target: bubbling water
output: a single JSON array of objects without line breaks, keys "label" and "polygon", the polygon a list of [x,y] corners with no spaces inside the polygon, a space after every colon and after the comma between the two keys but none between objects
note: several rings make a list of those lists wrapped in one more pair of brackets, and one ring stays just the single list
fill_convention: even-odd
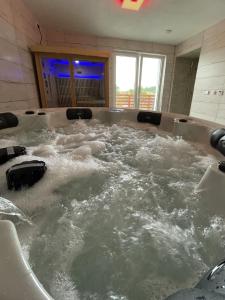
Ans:
[{"label": "bubbling water", "polygon": [[32,223],[26,215],[19,209],[10,201],[1,197],[0,198],[0,219],[9,219],[9,217],[13,217],[12,218],[16,217],[18,220],[26,222],[30,224],[31,225]]},{"label": "bubbling water", "polygon": [[[209,266],[223,256],[225,236],[224,234],[225,224],[223,217],[211,215],[199,204],[201,200],[194,190],[208,166],[215,159],[184,140],[164,135],[152,127],[125,122],[115,125],[108,125],[93,121],[77,121],[73,125],[51,131],[45,130],[19,133],[10,137],[4,136],[0,142],[6,146],[18,144],[27,146],[28,154],[8,162],[0,169],[0,187],[1,195],[8,199],[32,219],[33,227],[25,223],[16,224],[24,251],[34,271],[47,290],[56,300],[89,299],[104,300],[109,299],[128,300],[162,299],[181,288],[192,286]],[[43,179],[30,188],[18,192],[6,190],[5,172],[12,164],[34,159],[45,160],[48,169]]]}]

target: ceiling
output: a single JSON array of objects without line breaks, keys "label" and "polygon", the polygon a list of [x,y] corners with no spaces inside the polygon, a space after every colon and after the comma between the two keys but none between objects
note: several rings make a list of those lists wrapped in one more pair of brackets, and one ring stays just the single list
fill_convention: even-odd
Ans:
[{"label": "ceiling", "polygon": [[[121,9],[119,2],[121,0],[24,0],[38,18],[41,24],[52,29],[74,31],[81,33],[105,37],[112,37],[136,40],[158,42],[162,43],[177,44],[224,19],[225,19],[225,0],[147,0],[143,8],[138,12]],[[165,31],[171,29],[171,34]]]}]

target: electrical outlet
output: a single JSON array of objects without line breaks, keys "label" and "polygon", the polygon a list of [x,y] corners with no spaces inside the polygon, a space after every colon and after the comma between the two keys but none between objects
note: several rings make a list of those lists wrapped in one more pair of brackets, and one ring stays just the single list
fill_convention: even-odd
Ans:
[{"label": "electrical outlet", "polygon": [[223,96],[224,94],[224,90],[218,90],[217,95],[219,96]]},{"label": "electrical outlet", "polygon": [[202,92],[204,93],[202,94],[206,95],[210,95],[210,91],[206,90]]}]

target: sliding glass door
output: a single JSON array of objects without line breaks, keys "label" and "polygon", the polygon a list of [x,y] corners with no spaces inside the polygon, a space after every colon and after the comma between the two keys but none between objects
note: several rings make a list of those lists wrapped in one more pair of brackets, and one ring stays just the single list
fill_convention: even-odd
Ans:
[{"label": "sliding glass door", "polygon": [[116,58],[116,106],[122,108],[120,107],[127,108],[135,108],[136,91],[137,79],[136,72],[137,74],[137,64],[138,58],[134,56],[117,55]]},{"label": "sliding glass door", "polygon": [[164,61],[164,57],[150,56],[143,54],[139,54],[135,55],[129,54],[119,53],[115,55],[115,106],[118,108],[134,108],[148,110],[160,110],[160,90],[162,77],[162,73]]},{"label": "sliding glass door", "polygon": [[141,59],[140,83],[140,87],[138,97],[138,108],[141,109],[152,110],[156,110],[160,108],[158,103],[160,87],[161,67],[162,63],[161,59],[144,56]]}]

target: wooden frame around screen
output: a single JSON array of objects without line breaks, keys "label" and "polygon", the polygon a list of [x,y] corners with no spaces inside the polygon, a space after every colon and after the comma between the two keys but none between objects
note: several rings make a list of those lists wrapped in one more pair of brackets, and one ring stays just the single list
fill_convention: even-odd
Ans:
[{"label": "wooden frame around screen", "polygon": [[[104,107],[109,107],[109,58],[111,54],[109,52],[93,50],[77,49],[60,47],[60,48],[37,46],[33,46],[31,50],[34,56],[35,60],[37,75],[41,99],[41,108],[48,108],[48,103],[46,95],[44,86],[44,82],[42,74],[43,74],[43,70],[41,62],[41,57],[44,56],[64,59],[68,59],[70,64],[71,88],[71,92],[72,106],[77,107],[77,101],[75,93],[74,71],[75,69],[72,63],[75,59],[89,60],[99,62],[104,62],[104,81],[105,99],[105,103]],[[90,104],[91,107],[91,101]]]}]

